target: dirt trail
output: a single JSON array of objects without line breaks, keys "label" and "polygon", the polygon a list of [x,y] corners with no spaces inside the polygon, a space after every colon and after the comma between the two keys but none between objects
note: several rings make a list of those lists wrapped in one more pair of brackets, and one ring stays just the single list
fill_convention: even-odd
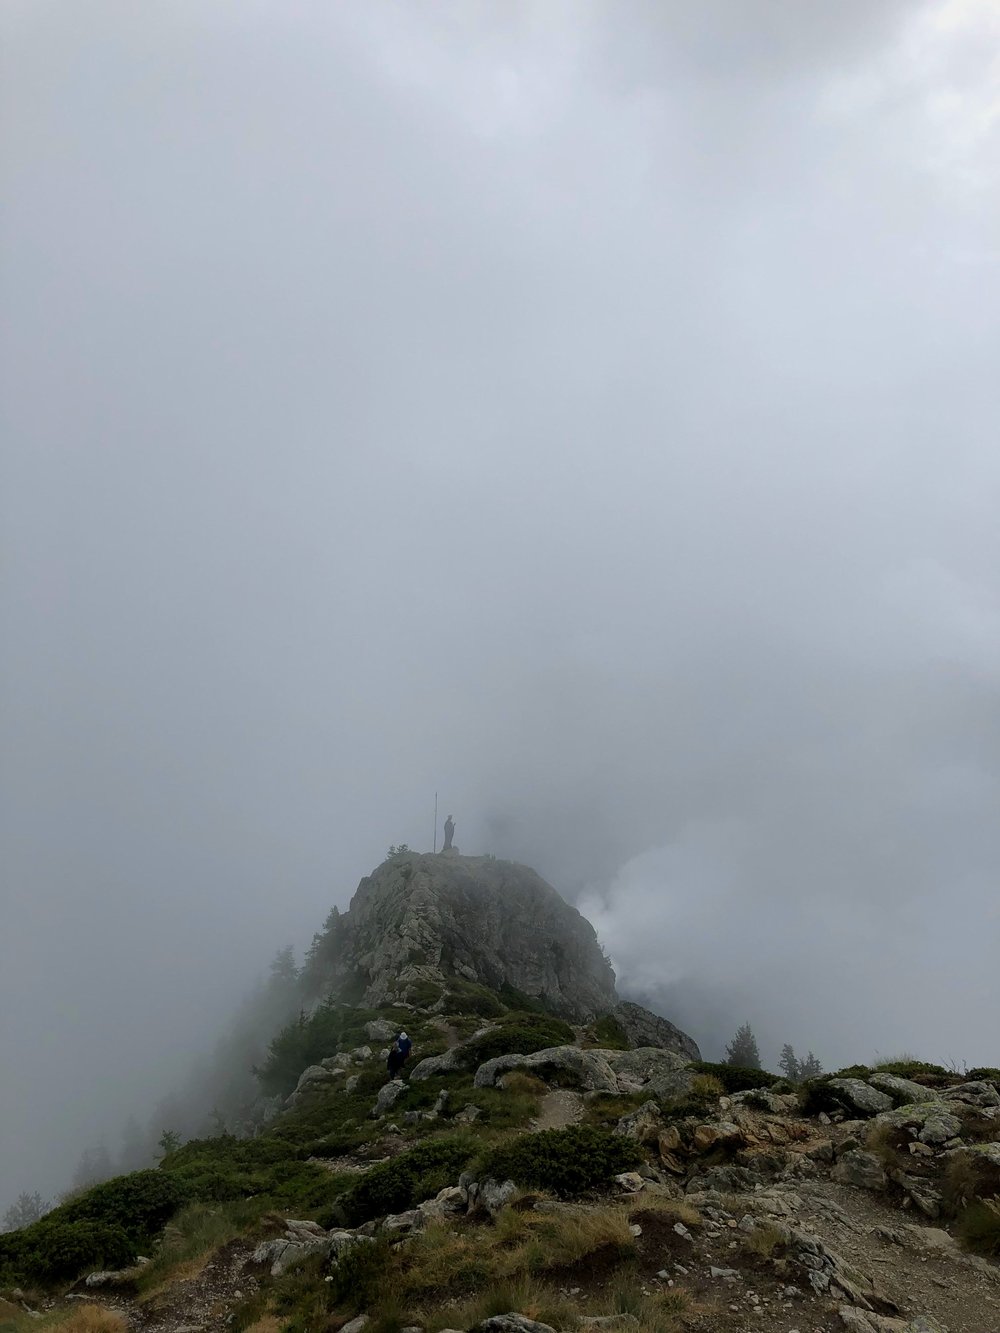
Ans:
[{"label": "dirt trail", "polygon": [[576,1123],[581,1119],[583,1106],[581,1094],[568,1090],[555,1090],[546,1094],[542,1099],[538,1117],[531,1122],[531,1130],[536,1131],[563,1128]]},{"label": "dirt trail", "polygon": [[140,1301],[120,1291],[94,1290],[93,1296],[79,1299],[115,1310],[127,1320],[130,1333],[221,1333],[230,1328],[229,1319],[235,1304],[258,1288],[259,1281],[252,1268],[247,1267],[253,1248],[241,1240],[236,1240],[218,1250],[205,1266],[185,1280],[172,1279],[168,1288],[160,1294],[151,1293]]}]

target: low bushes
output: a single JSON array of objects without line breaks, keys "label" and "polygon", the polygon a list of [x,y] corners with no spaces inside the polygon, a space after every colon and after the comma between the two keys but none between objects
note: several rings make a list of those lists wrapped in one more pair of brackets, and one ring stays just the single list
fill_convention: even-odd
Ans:
[{"label": "low bushes", "polygon": [[701,1061],[692,1064],[691,1068],[695,1073],[709,1075],[717,1079],[727,1094],[759,1088],[770,1088],[781,1080],[778,1076],[761,1069],[747,1068],[720,1063]]},{"label": "low bushes", "polygon": [[625,1050],[629,1049],[629,1043],[624,1029],[617,1019],[609,1014],[596,1020],[592,1027],[595,1042],[598,1048],[605,1049],[616,1049]]},{"label": "low bushes", "polygon": [[59,1206],[28,1227],[0,1236],[0,1276],[4,1280],[49,1283],[74,1277],[85,1268],[120,1267],[131,1263],[142,1249],[148,1248],[167,1220],[188,1197],[184,1184],[155,1169],[133,1173],[107,1181]]},{"label": "low bushes", "polygon": [[226,1202],[262,1195],[278,1206],[313,1209],[329,1204],[338,1188],[338,1182],[322,1169],[303,1161],[306,1149],[269,1135],[251,1140],[241,1140],[226,1135],[215,1138],[191,1141],[165,1159],[160,1174],[177,1183],[186,1198],[198,1202]]},{"label": "low bushes", "polygon": [[476,1142],[468,1136],[456,1134],[429,1141],[372,1168],[349,1189],[328,1216],[330,1221],[342,1220],[352,1227],[378,1217],[407,1210],[453,1182],[473,1157]]},{"label": "low bushes", "polygon": [[547,1015],[518,1013],[508,1016],[498,1027],[467,1043],[463,1048],[463,1061],[469,1069],[476,1067],[488,1060],[505,1054],[529,1054],[551,1047],[571,1044],[576,1040],[573,1028],[562,1020]]},{"label": "low bushes", "polygon": [[480,1175],[493,1177],[499,1180],[510,1179],[521,1185],[543,1187],[563,1196],[580,1193],[610,1180],[613,1176],[636,1166],[641,1160],[641,1152],[633,1141],[600,1127],[589,1125],[575,1125],[564,1129],[542,1131],[500,1146],[487,1153],[480,1163]]}]

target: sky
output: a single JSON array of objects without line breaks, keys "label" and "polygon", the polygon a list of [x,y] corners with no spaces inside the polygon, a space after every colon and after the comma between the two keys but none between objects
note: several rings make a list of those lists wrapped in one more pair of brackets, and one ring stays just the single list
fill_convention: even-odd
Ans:
[{"label": "sky", "polygon": [[431,844],[435,791],[462,848],[531,863],[594,920],[627,993],[651,997],[715,1056],[740,1022],[752,1022],[767,1063],[786,1040],[833,1066],[906,1051],[941,1062],[1000,1065],[1000,775],[1000,376],[1000,12],[990,1],[528,0],[329,4],[305,0],[7,0],[0,16],[0,753],[0,1196],[64,1188],[82,1148],[145,1112],[214,1037],[239,996],[285,943],[301,948],[392,843]]}]

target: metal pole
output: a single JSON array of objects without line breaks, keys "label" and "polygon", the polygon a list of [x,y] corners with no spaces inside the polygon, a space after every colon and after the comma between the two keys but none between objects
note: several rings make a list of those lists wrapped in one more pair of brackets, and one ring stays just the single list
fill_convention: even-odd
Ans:
[{"label": "metal pole", "polygon": [[433,848],[435,854],[436,852],[436,840],[438,816],[438,793],[435,791],[434,818],[434,835]]}]

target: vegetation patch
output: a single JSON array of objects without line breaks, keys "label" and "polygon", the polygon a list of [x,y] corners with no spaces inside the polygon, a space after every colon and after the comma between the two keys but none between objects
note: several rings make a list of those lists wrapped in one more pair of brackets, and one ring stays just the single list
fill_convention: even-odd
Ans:
[{"label": "vegetation patch", "polygon": [[329,1225],[342,1219],[350,1227],[382,1216],[407,1210],[452,1184],[474,1155],[476,1143],[470,1136],[456,1134],[427,1141],[386,1162],[373,1167],[352,1185],[323,1224]]},{"label": "vegetation patch", "polygon": [[54,1209],[30,1226],[0,1236],[0,1280],[6,1283],[37,1282],[44,1285],[75,1277],[83,1270],[101,1267],[118,1268],[129,1265],[140,1251],[149,1248],[158,1232],[188,1196],[184,1183],[157,1170],[135,1172],[104,1182]]},{"label": "vegetation patch", "polygon": [[306,1068],[338,1053],[348,1051],[369,1043],[364,1030],[367,1022],[384,1016],[402,1027],[412,1021],[412,1014],[404,1009],[367,1010],[330,1002],[320,1006],[310,1015],[301,1012],[296,1020],[282,1029],[272,1041],[263,1064],[255,1071],[263,1089],[269,1095],[288,1096],[296,1087],[299,1077]]},{"label": "vegetation patch", "polygon": [[544,1014],[516,1013],[507,1016],[499,1026],[468,1042],[463,1049],[463,1063],[470,1068],[475,1068],[490,1059],[507,1054],[531,1054],[544,1049],[575,1043],[575,1030],[563,1020]]},{"label": "vegetation patch", "polygon": [[691,1068],[695,1073],[709,1075],[718,1080],[727,1094],[759,1088],[770,1088],[780,1081],[779,1076],[758,1068],[741,1067],[722,1063],[700,1061],[692,1063]]},{"label": "vegetation patch", "polygon": [[956,1230],[964,1246],[973,1252],[990,1257],[1000,1257],[1000,1196],[990,1199],[976,1200],[968,1205],[959,1216],[956,1223]]},{"label": "vegetation patch", "polygon": [[609,1014],[598,1018],[591,1028],[593,1040],[592,1044],[601,1049],[614,1049],[625,1050],[629,1049],[629,1043],[624,1029],[618,1020]]},{"label": "vegetation patch", "polygon": [[633,1141],[597,1126],[581,1124],[529,1135],[499,1146],[486,1154],[480,1163],[480,1174],[501,1180],[510,1179],[519,1185],[543,1187],[563,1196],[578,1194],[607,1182],[616,1174],[634,1168],[642,1159],[641,1151]]}]

